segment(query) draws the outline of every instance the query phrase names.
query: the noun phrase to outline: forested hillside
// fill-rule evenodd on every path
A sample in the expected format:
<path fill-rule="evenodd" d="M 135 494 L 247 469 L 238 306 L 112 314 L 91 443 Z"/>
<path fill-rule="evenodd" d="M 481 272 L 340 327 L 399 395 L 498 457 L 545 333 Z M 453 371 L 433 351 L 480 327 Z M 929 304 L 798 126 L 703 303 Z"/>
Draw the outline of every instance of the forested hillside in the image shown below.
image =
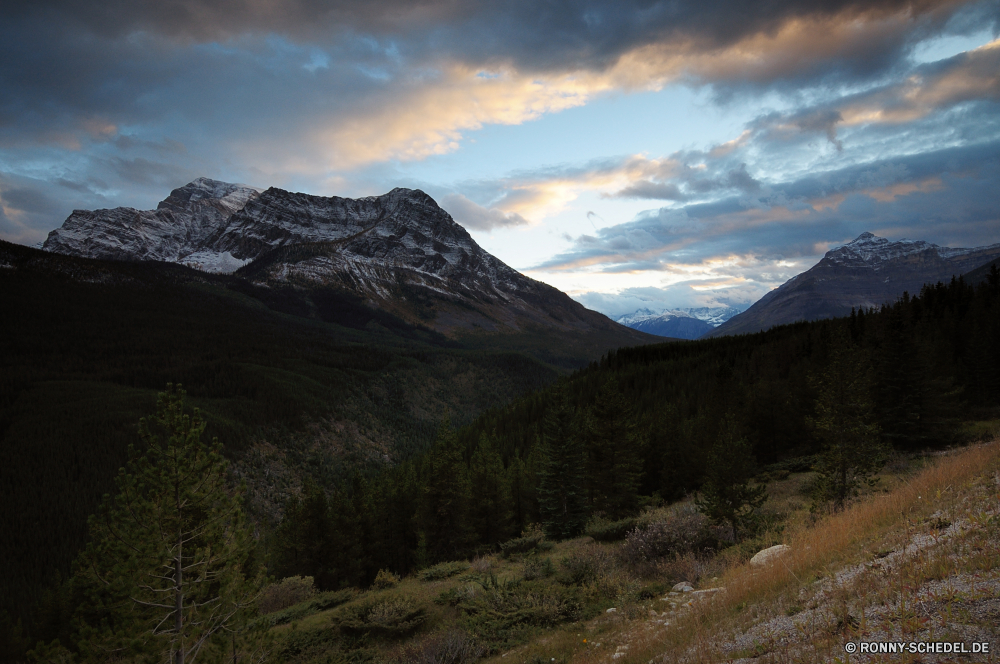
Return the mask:
<path fill-rule="evenodd" d="M 127 445 L 137 442 L 136 422 L 152 410 L 157 394 L 168 383 L 183 384 L 208 423 L 206 437 L 217 436 L 258 497 L 258 517 L 266 521 L 306 474 L 329 485 L 353 471 L 400 462 L 432 444 L 438 420 L 451 414 L 458 423 L 553 381 L 559 371 L 517 351 L 467 349 L 454 341 L 365 306 L 358 298 L 331 292 L 310 298 L 253 287 L 234 279 L 161 263 L 121 263 L 60 256 L 5 243 L 0 246 L 0 427 L 0 567 L 0 607 L 23 617 L 57 574 L 65 574 L 84 541 L 86 521 L 126 460 Z M 260 446 L 281 451 L 284 486 L 264 476 L 275 469 L 252 464 Z"/>
<path fill-rule="evenodd" d="M 847 396 L 858 422 L 901 451 L 951 443 L 958 420 L 996 418 L 1000 397 L 1000 276 L 995 268 L 984 283 L 974 287 L 960 279 L 924 288 L 916 298 L 906 295 L 891 307 L 854 313 L 848 318 L 792 325 L 753 335 L 619 350 L 553 386 L 486 414 L 456 431 L 443 424 L 432 451 L 378 476 L 341 485 L 328 498 L 318 485 L 307 489 L 268 544 L 270 568 L 277 576 L 312 575 L 323 588 L 370 583 L 381 568 L 402 574 L 431 563 L 493 549 L 539 522 L 556 538 L 577 535 L 589 519 L 593 535 L 625 529 L 640 506 L 680 497 L 699 488 L 708 471 L 707 458 L 717 439 L 746 438 L 759 467 L 808 470 L 823 446 L 824 414 L 841 407 L 832 388 L 840 375 L 855 375 L 856 393 Z"/>
<path fill-rule="evenodd" d="M 1000 395 L 1000 276 L 994 267 L 977 286 L 959 279 L 932 286 L 882 309 L 854 312 L 849 318 L 791 325 L 754 335 L 621 349 L 568 376 L 519 353 L 476 351 L 389 317 L 349 327 L 269 309 L 268 294 L 247 293 L 218 277 L 190 279 L 183 267 L 86 264 L 69 260 L 63 271 L 2 271 L 4 306 L 18 316 L 3 318 L 3 366 L 0 396 L 0 486 L 3 492 L 3 609 L 22 622 L 29 642 L 58 636 L 69 600 L 54 589 L 86 539 L 85 518 L 95 510 L 136 436 L 136 421 L 152 411 L 155 394 L 169 382 L 186 385 L 190 405 L 202 408 L 208 435 L 220 437 L 238 480 L 246 481 L 258 539 L 251 561 L 272 577 L 312 576 L 320 590 L 369 586 L 382 570 L 399 575 L 480 552 L 534 548 L 543 534 L 556 540 L 586 532 L 598 539 L 621 537 L 641 510 L 699 489 L 716 461 L 746 440 L 746 469 L 807 470 L 824 446 L 828 414 L 840 408 L 830 388 L 843 375 L 854 376 L 850 407 L 856 423 L 902 451 L 949 443 L 960 420 L 997 418 Z M 363 318 L 364 310 L 347 300 L 336 305 Z"/>

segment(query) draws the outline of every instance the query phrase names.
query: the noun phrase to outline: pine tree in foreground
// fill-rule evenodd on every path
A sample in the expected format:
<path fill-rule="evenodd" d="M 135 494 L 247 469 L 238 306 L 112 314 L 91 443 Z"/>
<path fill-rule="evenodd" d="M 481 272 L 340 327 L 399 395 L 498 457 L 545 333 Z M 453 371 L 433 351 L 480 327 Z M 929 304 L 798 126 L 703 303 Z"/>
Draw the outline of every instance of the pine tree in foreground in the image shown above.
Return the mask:
<path fill-rule="evenodd" d="M 819 469 L 816 497 L 818 501 L 832 501 L 836 508 L 842 507 L 847 499 L 856 494 L 862 484 L 872 484 L 874 475 L 881 467 L 887 453 L 880 439 L 880 431 L 876 421 L 871 395 L 873 386 L 868 357 L 859 347 L 852 346 L 846 334 L 839 330 L 832 338 L 827 367 L 816 382 L 818 390 L 815 425 L 824 443 Z"/>
<path fill-rule="evenodd" d="M 501 457 L 498 448 L 495 435 L 483 434 L 475 451 L 472 456 L 469 473 L 471 485 L 475 491 L 475 499 L 471 503 L 470 517 L 479 543 L 493 546 L 511 535 L 511 506 L 510 489 Z"/>
<path fill-rule="evenodd" d="M 755 533 L 758 523 L 756 512 L 767 499 L 766 486 L 749 486 L 755 463 L 749 442 L 740 435 L 735 419 L 727 415 L 720 432 L 707 454 L 706 480 L 696 501 L 697 506 L 713 523 L 732 526 L 735 539 L 739 541 Z"/>
<path fill-rule="evenodd" d="M 584 458 L 582 442 L 578 436 L 574 435 L 571 410 L 565 395 L 561 390 L 556 395 L 551 407 L 546 414 L 543 426 L 543 449 L 538 492 L 539 511 L 545 533 L 551 537 L 559 539 L 574 537 L 582 531 L 587 519 L 584 479 Z"/>
<path fill-rule="evenodd" d="M 195 408 L 193 415 L 184 414 L 184 389 L 168 385 L 168 391 L 159 395 L 156 415 L 140 421 L 139 432 L 147 450 L 141 455 L 130 449 L 130 460 L 117 476 L 117 496 L 106 496 L 98 513 L 89 519 L 91 541 L 78 560 L 74 584 L 85 599 L 76 615 L 79 651 L 85 662 L 114 660 L 192 664 L 200 659 L 218 659 L 224 653 L 249 663 L 263 655 L 247 637 L 247 620 L 254 612 L 264 578 L 250 575 L 247 565 L 252 543 L 237 496 L 228 486 L 228 466 L 217 440 L 207 447 L 200 438 L 206 424 Z M 52 651 L 38 653 L 43 662 L 52 657 Z"/>
<path fill-rule="evenodd" d="M 610 519 L 619 519 L 634 513 L 638 508 L 638 493 L 641 477 L 644 440 L 639 430 L 635 411 L 625 397 L 617 381 L 613 379 L 605 382 L 600 389 L 594 402 L 584 415 L 582 429 L 587 454 L 586 473 L 588 494 L 592 513 L 602 512 Z"/>
<path fill-rule="evenodd" d="M 429 563 L 452 559 L 464 555 L 472 536 L 469 520 L 469 507 L 470 491 L 467 467 L 459 441 L 448 420 L 440 424 L 435 444 L 429 453 L 423 469 L 422 488 L 417 514 L 422 540 L 422 554 L 425 558 L 421 563 Z"/>

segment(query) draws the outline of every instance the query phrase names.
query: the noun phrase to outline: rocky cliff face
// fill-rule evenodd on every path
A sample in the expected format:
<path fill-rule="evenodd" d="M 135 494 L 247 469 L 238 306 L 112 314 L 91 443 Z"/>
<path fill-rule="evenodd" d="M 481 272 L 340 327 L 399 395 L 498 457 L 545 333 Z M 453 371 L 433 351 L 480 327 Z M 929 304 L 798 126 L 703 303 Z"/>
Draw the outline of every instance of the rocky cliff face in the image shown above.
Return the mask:
<path fill-rule="evenodd" d="M 316 196 L 271 188 L 264 191 L 202 178 L 173 191 L 154 211 L 139 211 L 129 208 L 73 212 L 61 228 L 52 232 L 42 247 L 49 251 L 93 258 L 179 262 L 205 271 L 228 272 L 259 285 L 275 288 L 336 289 L 358 295 L 371 305 L 446 333 L 464 330 L 515 331 L 533 325 L 569 330 L 597 330 L 622 336 L 622 343 L 645 343 L 650 339 L 576 303 L 560 291 L 522 275 L 479 247 L 469 234 L 424 191 L 397 188 L 384 195 L 357 199 Z"/>
<path fill-rule="evenodd" d="M 241 264 L 236 260 L 207 250 L 206 242 L 230 217 L 258 195 L 258 190 L 251 187 L 201 178 L 173 191 L 155 210 L 141 211 L 130 208 L 119 208 L 90 211 L 76 210 L 67 218 L 62 227 L 51 232 L 41 247 L 45 250 L 84 257 L 120 260 L 154 260 L 183 263 L 210 271 L 231 271 Z"/>
<path fill-rule="evenodd" d="M 924 284 L 945 281 L 974 269 L 1000 256 L 1000 244 L 974 248 L 956 248 L 942 247 L 922 241 L 901 240 L 893 242 L 866 232 L 850 243 L 828 252 L 818 264 L 767 294 L 746 311 L 724 323 L 705 336 L 752 333 L 779 325 L 804 320 L 815 320 L 847 315 L 852 308 L 877 307 L 895 300 L 905 292 L 917 294 Z"/>

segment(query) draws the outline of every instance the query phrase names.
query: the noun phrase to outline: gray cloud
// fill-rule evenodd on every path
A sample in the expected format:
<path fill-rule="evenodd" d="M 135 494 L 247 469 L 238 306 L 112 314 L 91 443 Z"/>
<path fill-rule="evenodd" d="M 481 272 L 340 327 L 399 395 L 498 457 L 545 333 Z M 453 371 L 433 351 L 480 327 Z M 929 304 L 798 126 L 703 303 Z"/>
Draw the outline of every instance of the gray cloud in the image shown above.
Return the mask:
<path fill-rule="evenodd" d="M 907 13 L 909 27 L 900 33 L 885 34 L 876 42 L 852 44 L 852 51 L 836 53 L 841 66 L 859 73 L 889 66 L 915 37 L 937 29 L 966 30 L 996 21 L 999 10 L 988 2 L 969 8 L 961 2 L 944 4 L 930 0 L 777 0 L 770 2 L 736 4 L 723 0 L 677 2 L 665 0 L 514 1 L 501 3 L 484 3 L 471 0 L 341 0 L 333 3 L 320 0 L 111 0 L 103 3 L 84 0 L 40 0 L 30 3 L 8 0 L 0 5 L 1 13 L 18 20 L 44 15 L 49 21 L 68 23 L 75 30 L 84 29 L 105 39 L 141 32 L 163 35 L 182 42 L 226 41 L 246 35 L 277 34 L 298 41 L 321 43 L 348 32 L 370 35 L 407 55 L 430 52 L 488 63 L 501 58 L 532 69 L 576 67 L 601 68 L 629 49 L 670 41 L 688 41 L 704 52 L 722 50 L 754 34 L 771 34 L 787 20 L 876 23 L 890 16 Z M 810 77 L 830 69 L 816 62 L 807 62 Z"/>
<path fill-rule="evenodd" d="M 615 194 L 615 197 L 622 198 L 630 198 L 663 200 L 682 201 L 687 200 L 688 196 L 681 192 L 680 188 L 676 183 L 655 182 L 648 180 L 641 180 L 624 188 Z"/>
<path fill-rule="evenodd" d="M 997 23 L 1000 7 L 995 1 L 941 3 L 928 0 L 787 0 L 741 5 L 722 0 L 536 1 L 482 3 L 469 0 L 159 0 L 37 0 L 0 0 L 0 166 L 6 179 L 25 177 L 32 182 L 8 203 L 6 228 L 18 223 L 29 235 L 56 226 L 73 207 L 120 204 L 148 207 L 171 188 L 200 175 L 268 184 L 319 180 L 338 168 L 332 157 L 357 132 L 356 120 L 417 107 L 428 117 L 482 100 L 433 96 L 450 65 L 491 70 L 510 66 L 524 73 L 608 72 L 624 55 L 648 47 L 650 61 L 670 55 L 682 63 L 670 74 L 689 84 L 715 86 L 719 97 L 762 90 L 825 91 L 882 80 L 898 80 L 914 44 L 930 35 L 969 32 Z M 674 156 L 677 163 L 633 182 L 614 195 L 694 204 L 737 195 L 739 208 L 784 204 L 801 178 L 775 191 L 757 159 L 738 148 L 720 156 L 691 150 Z M 997 62 L 986 52 L 918 70 L 926 81 L 943 83 L 907 107 L 905 83 L 890 83 L 847 99 L 857 107 L 881 103 L 905 116 L 995 99 Z M 814 106 L 771 117 L 750 129 L 761 152 L 803 149 L 816 135 L 841 148 L 859 131 L 850 129 L 851 114 L 831 104 Z M 372 148 L 373 160 L 417 158 L 459 142 L 461 132 L 496 120 L 475 114 L 394 139 L 404 146 Z M 526 223 L 520 215 L 477 207 L 468 198 L 468 226 L 489 229 Z M 727 56 L 728 50 L 758 39 L 767 64 L 757 67 Z M 515 205 L 518 193 L 500 188 L 493 197 L 472 188 L 460 190 L 473 199 Z M 814 26 L 814 40 L 794 35 L 780 47 L 770 43 L 796 22 Z M 963 88 L 947 87 L 961 75 L 985 84 Z M 370 140 L 391 136 L 396 126 L 378 127 Z M 620 246 L 646 246 L 649 240 L 634 235 Z M 580 172 L 609 167 L 595 163 L 576 168 Z M 4 237 L 22 237 L 22 231 L 4 231 Z M 851 24 L 854 38 L 837 27 Z M 704 171 L 690 167 L 698 160 L 706 163 Z M 45 195 L 31 204 L 29 191 Z"/>
<path fill-rule="evenodd" d="M 724 257 L 746 257 L 772 264 L 811 259 L 823 254 L 825 245 L 848 241 L 866 230 L 895 238 L 923 239 L 946 246 L 977 246 L 1000 242 L 1000 202 L 995 193 L 1000 187 L 1000 139 L 982 144 L 934 151 L 840 169 L 790 182 L 769 185 L 771 205 L 751 207 L 737 197 L 675 209 L 665 208 L 640 215 L 633 221 L 601 229 L 596 235 L 578 239 L 573 249 L 535 268 L 562 270 L 580 264 L 603 266 L 602 271 L 656 270 L 669 271 L 676 265 L 697 265 Z M 741 265 L 736 272 L 747 278 L 753 274 Z"/>
<path fill-rule="evenodd" d="M 518 214 L 514 213 L 504 212 L 495 208 L 487 208 L 477 204 L 460 194 L 453 193 L 442 196 L 440 205 L 448 211 L 457 222 L 467 229 L 490 231 L 497 228 L 505 228 L 523 225 L 527 225 L 528 221 Z"/>

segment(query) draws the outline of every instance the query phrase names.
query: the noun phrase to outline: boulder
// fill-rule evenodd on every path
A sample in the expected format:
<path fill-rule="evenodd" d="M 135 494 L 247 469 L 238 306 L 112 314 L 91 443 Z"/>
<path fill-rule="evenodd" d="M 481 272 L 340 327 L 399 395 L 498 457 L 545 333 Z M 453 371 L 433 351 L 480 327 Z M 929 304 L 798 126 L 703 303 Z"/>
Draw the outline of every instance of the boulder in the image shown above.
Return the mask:
<path fill-rule="evenodd" d="M 679 592 L 684 593 L 693 591 L 695 589 L 688 582 L 683 581 L 676 584 L 672 589 L 673 592 Z"/>
<path fill-rule="evenodd" d="M 779 544 L 760 551 L 751 558 L 750 563 L 751 567 L 763 567 L 768 565 L 777 558 L 789 551 L 791 547 L 783 544 Z"/>

